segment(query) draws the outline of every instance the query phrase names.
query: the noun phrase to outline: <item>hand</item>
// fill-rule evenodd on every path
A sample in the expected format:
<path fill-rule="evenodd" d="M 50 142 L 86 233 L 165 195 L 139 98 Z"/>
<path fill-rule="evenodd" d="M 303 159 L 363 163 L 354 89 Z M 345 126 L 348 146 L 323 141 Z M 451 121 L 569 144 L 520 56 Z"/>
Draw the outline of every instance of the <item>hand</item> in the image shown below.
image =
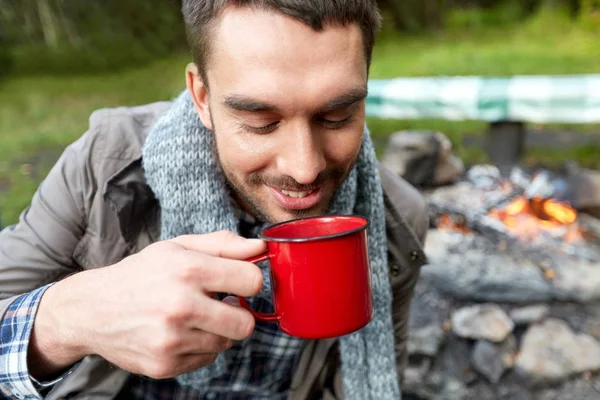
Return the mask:
<path fill-rule="evenodd" d="M 254 330 L 254 319 L 250 312 L 240 307 L 235 297 L 229 297 L 221 302 L 212 297 L 217 292 L 248 296 L 257 295 L 262 285 L 262 275 L 258 266 L 241 260 L 260 254 L 267 247 L 263 241 L 244 239 L 230 232 L 219 232 L 214 234 L 184 236 L 154 244 L 112 266 L 79 273 L 55 284 L 43 296 L 36 318 L 29 350 L 30 372 L 37 378 L 55 373 L 89 354 L 97 354 L 125 370 L 157 379 L 168 378 L 196 369 L 214 362 L 216 355 L 232 346 L 234 340 L 247 338 Z"/>

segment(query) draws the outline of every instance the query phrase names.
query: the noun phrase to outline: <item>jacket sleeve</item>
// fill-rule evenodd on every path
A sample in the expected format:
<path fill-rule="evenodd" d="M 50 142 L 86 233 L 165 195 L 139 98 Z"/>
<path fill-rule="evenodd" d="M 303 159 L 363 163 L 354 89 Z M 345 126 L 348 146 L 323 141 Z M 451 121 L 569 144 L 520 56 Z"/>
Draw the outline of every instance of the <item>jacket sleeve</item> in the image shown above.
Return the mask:
<path fill-rule="evenodd" d="M 393 172 L 380 164 L 380 174 L 385 193 L 386 209 L 386 226 L 388 238 L 388 250 L 390 266 L 390 273 L 389 277 L 393 293 L 392 316 L 394 332 L 397 369 L 400 382 L 403 382 L 404 372 L 408 363 L 408 344 L 409 330 L 408 325 L 410 309 L 415 286 L 420 276 L 420 267 L 427 262 L 423 247 L 429 224 L 428 208 L 424 199 L 416 189 Z"/>
<path fill-rule="evenodd" d="M 92 196 L 93 181 L 88 168 L 89 158 L 84 152 L 85 134 L 82 138 L 67 148 L 34 195 L 31 204 L 21 215 L 18 224 L 6 228 L 0 232 L 0 299 L 5 299 L 22 294 L 54 281 L 63 276 L 79 270 L 72 257 L 74 251 L 86 228 L 86 215 Z M 6 300 L 0 304 L 0 310 L 5 311 L 7 304 Z"/>
<path fill-rule="evenodd" d="M 87 207 L 92 196 L 93 180 L 90 175 L 89 158 L 85 151 L 86 134 L 80 139 L 68 147 L 37 190 L 30 205 L 22 214 L 17 224 L 6 228 L 0 232 L 0 327 L 7 329 L 7 319 L 11 317 L 10 307 L 25 299 L 33 299 L 30 305 L 25 308 L 19 308 L 19 314 L 30 309 L 32 318 L 11 319 L 12 329 L 20 330 L 20 335 L 12 337 L 11 341 L 19 341 L 19 345 L 26 349 L 33 324 L 33 318 L 43 292 L 40 288 L 59 279 L 64 276 L 80 270 L 71 257 L 85 230 Z M 0 365 L 3 369 L 3 374 L 23 373 L 9 359 L 11 355 L 3 351 L 0 354 Z M 3 335 L 2 349 L 16 348 L 17 342 L 5 342 Z M 0 387 L 0 392 L 8 389 Z"/>

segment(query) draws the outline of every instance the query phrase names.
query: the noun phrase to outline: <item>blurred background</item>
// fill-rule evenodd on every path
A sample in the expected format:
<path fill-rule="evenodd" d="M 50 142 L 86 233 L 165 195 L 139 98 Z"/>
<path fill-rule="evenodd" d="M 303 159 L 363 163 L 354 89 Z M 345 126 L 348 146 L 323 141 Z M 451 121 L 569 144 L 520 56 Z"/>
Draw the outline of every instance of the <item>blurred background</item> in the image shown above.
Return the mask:
<path fill-rule="evenodd" d="M 367 107 L 386 111 L 367 119 L 380 159 L 422 190 L 428 202 L 432 224 L 424 248 L 430 263 L 422 270 L 410 311 L 408 349 L 410 354 L 402 395 L 410 400 L 457 399 L 600 399 L 600 229 L 600 124 L 580 123 L 600 120 L 600 0 L 379 0 L 385 23 L 375 45 Z M 174 98 L 184 87 L 184 69 L 190 58 L 177 0 L 0 0 L 0 226 L 13 224 L 67 144 L 77 139 L 87 128 L 89 115 L 98 108 L 136 105 Z M 395 107 L 408 113 L 441 107 L 446 113 L 418 115 L 411 119 L 399 119 L 388 111 Z M 492 165 L 499 154 L 509 160 L 510 180 Z M 532 84 L 537 78 L 514 78 L 518 75 L 548 76 L 549 86 Z M 520 107 L 530 115 L 497 116 Z M 393 78 L 411 78 L 405 86 L 382 81 Z M 520 92 L 519 107 L 514 107 L 514 92 Z M 386 105 L 377 92 L 391 94 Z M 446 79 L 459 76 L 481 77 L 470 79 Z M 551 120 L 571 123 L 539 124 Z M 481 115 L 469 113 L 476 107 Z"/>
<path fill-rule="evenodd" d="M 184 67 L 190 58 L 179 10 L 180 0 L 0 0 L 0 214 L 5 225 L 15 222 L 39 183 L 65 147 L 85 131 L 89 114 L 97 108 L 140 104 L 171 98 L 184 88 Z M 381 0 L 380 4 L 385 17 L 384 27 L 376 44 L 371 78 L 456 75 L 509 76 L 517 74 L 586 74 L 600 71 L 600 1 L 594 0 Z M 442 131 L 450 138 L 459 156 L 468 164 L 485 162 L 487 157 L 478 140 L 489 124 L 476 121 L 370 119 L 369 124 L 381 152 L 389 134 L 402 129 L 430 129 Z M 587 167 L 600 167 L 600 127 L 596 125 L 532 125 L 528 128 L 535 131 L 573 131 L 573 145 L 559 148 L 543 141 L 527 148 L 524 163 L 556 165 L 572 159 Z"/>

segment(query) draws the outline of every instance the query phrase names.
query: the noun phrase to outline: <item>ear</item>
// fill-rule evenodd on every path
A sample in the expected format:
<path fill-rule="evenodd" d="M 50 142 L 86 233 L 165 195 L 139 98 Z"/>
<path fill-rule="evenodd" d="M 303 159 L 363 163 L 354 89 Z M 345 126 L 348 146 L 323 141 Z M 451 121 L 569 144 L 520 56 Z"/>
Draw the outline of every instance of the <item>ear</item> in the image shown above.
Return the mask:
<path fill-rule="evenodd" d="M 209 100 L 208 91 L 202 80 L 202 79 L 198 73 L 198 69 L 195 63 L 189 63 L 186 67 L 186 84 L 196 108 L 200 119 L 202 123 L 207 129 L 212 130 L 212 122 L 210 114 Z"/>

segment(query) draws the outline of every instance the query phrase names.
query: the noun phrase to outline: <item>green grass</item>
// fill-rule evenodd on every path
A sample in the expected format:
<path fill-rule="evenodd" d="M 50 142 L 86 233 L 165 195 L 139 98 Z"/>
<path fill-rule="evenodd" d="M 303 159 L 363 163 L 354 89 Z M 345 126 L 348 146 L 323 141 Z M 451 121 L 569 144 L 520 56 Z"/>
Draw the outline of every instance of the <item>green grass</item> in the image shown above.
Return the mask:
<path fill-rule="evenodd" d="M 522 74 L 565 74 L 596 73 L 600 72 L 600 24 L 592 30 L 560 13 L 544 10 L 527 21 L 509 23 L 503 20 L 492 26 L 477 23 L 483 12 L 457 12 L 449 16 L 448 29 L 415 37 L 400 37 L 393 30 L 390 24 L 385 25 L 374 50 L 374 61 L 371 71 L 372 78 L 389 78 L 401 75 L 406 76 L 478 75 L 489 76 L 504 76 Z M 455 16 L 463 19 L 460 23 L 453 22 Z M 499 14 L 508 12 L 499 9 Z M 512 16 L 509 12 L 507 18 Z"/>
<path fill-rule="evenodd" d="M 188 56 L 176 55 L 143 67 L 95 76 L 43 76 L 13 77 L 0 82 L 0 211 L 5 224 L 14 223 L 29 202 L 34 191 L 64 147 L 86 131 L 88 115 L 95 109 L 123 105 L 133 105 L 171 98 L 184 88 L 184 67 L 189 60 Z M 373 79 L 400 76 L 449 75 L 571 74 L 600 72 L 600 34 L 554 14 L 542 15 L 524 23 L 500 24 L 489 27 L 481 23 L 479 14 L 457 14 L 450 19 L 447 32 L 414 37 L 398 35 L 387 29 L 382 32 L 375 50 L 372 72 Z M 443 131 L 452 139 L 460 156 L 468 163 L 487 161 L 482 148 L 463 146 L 463 138 L 481 134 L 487 125 L 480 122 L 452 122 L 435 120 L 403 121 L 369 119 L 369 125 L 380 151 L 389 134 L 402 129 L 431 129 Z M 525 160 L 529 163 L 542 162 L 548 164 L 560 163 L 574 158 L 585 165 L 599 168 L 600 147 L 589 145 L 584 147 L 560 150 L 530 149 Z M 600 125 L 572 126 L 571 129 L 600 132 Z"/>
<path fill-rule="evenodd" d="M 4 224 L 15 222 L 20 212 L 29 202 L 34 191 L 64 147 L 86 131 L 89 114 L 98 108 L 140 104 L 174 97 L 184 86 L 184 68 L 188 61 L 188 56 L 175 56 L 142 68 L 98 76 L 64 77 L 15 77 L 0 83 L 0 210 Z"/>

